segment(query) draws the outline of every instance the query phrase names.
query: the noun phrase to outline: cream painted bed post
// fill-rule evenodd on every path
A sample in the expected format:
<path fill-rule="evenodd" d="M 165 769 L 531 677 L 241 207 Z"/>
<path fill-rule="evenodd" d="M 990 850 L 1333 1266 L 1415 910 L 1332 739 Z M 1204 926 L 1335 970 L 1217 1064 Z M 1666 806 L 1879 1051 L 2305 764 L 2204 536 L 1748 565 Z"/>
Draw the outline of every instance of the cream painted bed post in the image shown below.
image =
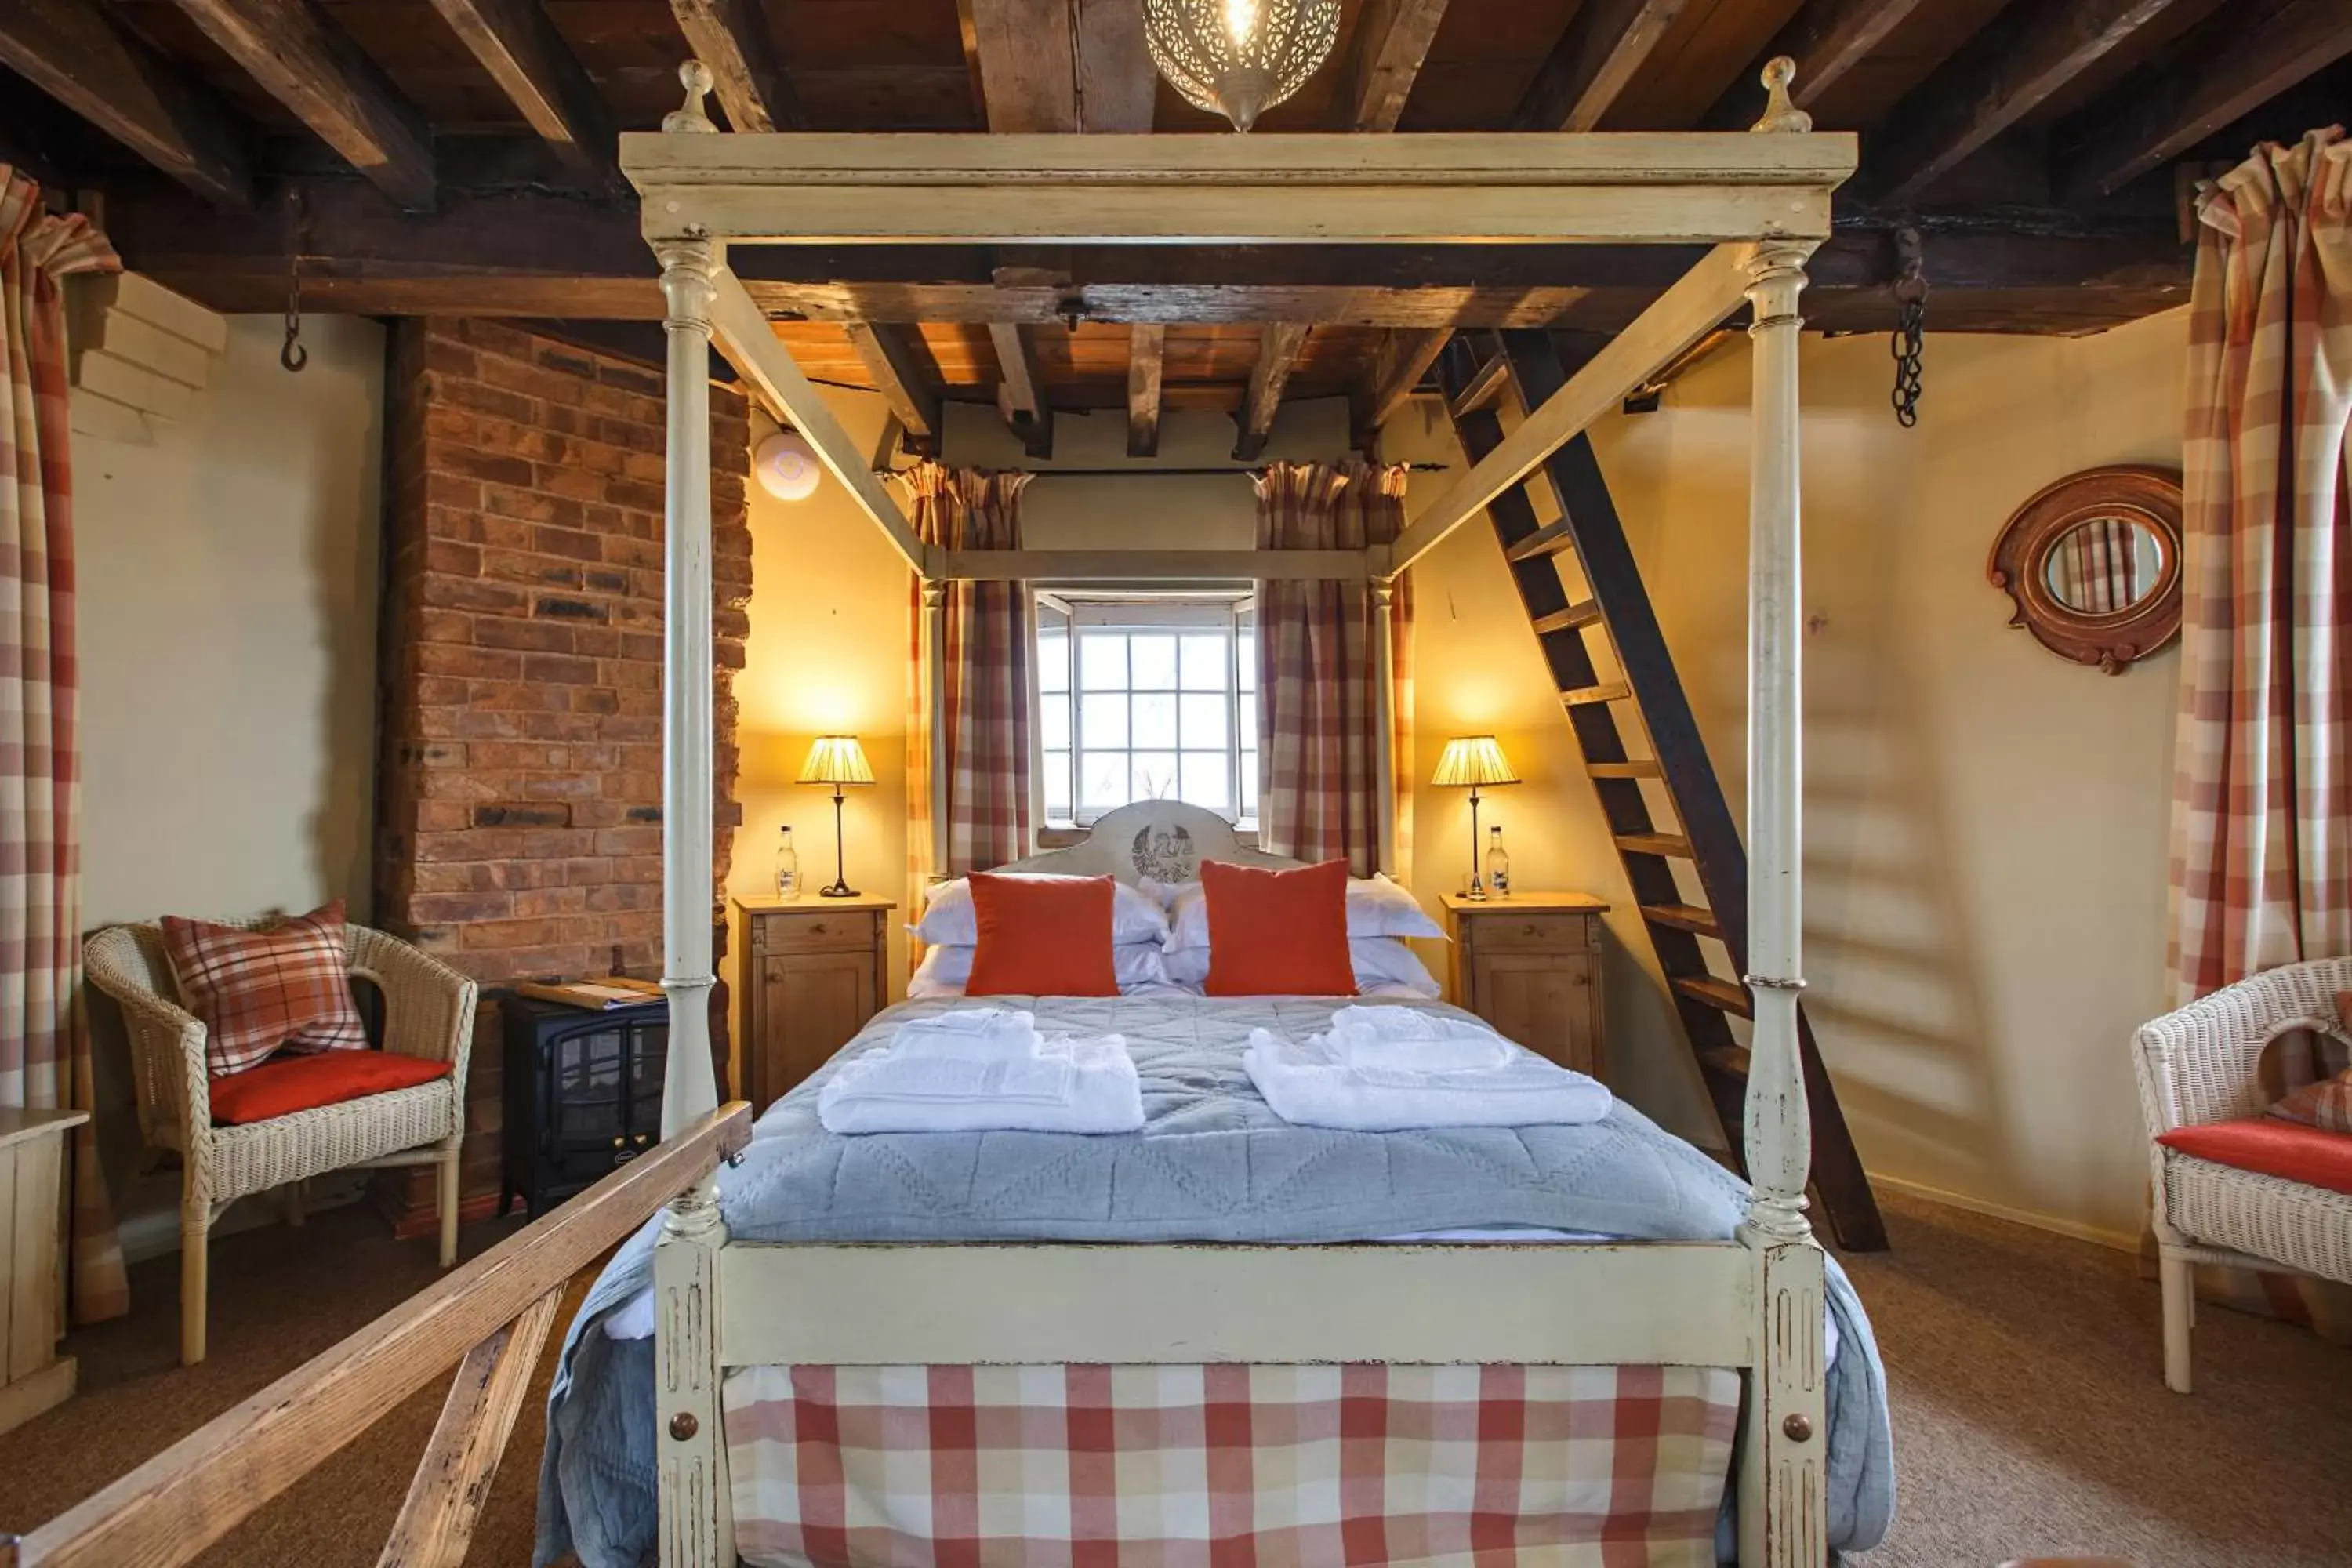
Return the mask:
<path fill-rule="evenodd" d="M 923 583 L 925 684 L 924 700 L 928 715 L 930 846 L 930 875 L 935 882 L 951 875 L 948 866 L 950 782 L 947 768 L 946 700 L 945 688 L 948 582 L 928 577 Z"/>
<path fill-rule="evenodd" d="M 1374 775 L 1381 786 L 1377 792 L 1375 870 L 1394 877 L 1397 873 L 1395 713 L 1392 610 L 1395 594 L 1394 576 L 1378 575 L 1371 581 L 1370 639 L 1374 678 L 1376 740 Z"/>
<path fill-rule="evenodd" d="M 1801 612 L 1799 358 L 1801 321 L 1797 309 L 1812 243 L 1767 240 L 1756 244 L 1748 259 L 1752 351 L 1748 831 L 1750 842 L 1748 984 L 1753 999 L 1753 1033 L 1744 1131 L 1752 1196 L 1739 1236 L 1754 1255 L 1759 1344 L 1748 1394 L 1739 1505 L 1740 1562 L 1748 1568 L 1817 1568 L 1827 1561 L 1823 1258 L 1804 1212 L 1811 1140 L 1796 1022 L 1801 979 Z M 1789 103 L 1791 62 L 1776 58 L 1763 73 L 1771 99 L 1759 132 L 1809 130 L 1811 121 Z"/>
<path fill-rule="evenodd" d="M 667 310 L 667 376 L 665 547 L 664 847 L 664 976 L 670 1015 L 663 1107 L 663 1137 L 671 1138 L 719 1104 L 709 1033 L 709 999 L 713 984 L 710 904 L 714 862 L 713 750 L 714 678 L 709 354 L 719 247 L 705 237 L 656 239 Z M 662 1568 L 733 1568 L 731 1517 L 720 1419 L 716 1283 L 719 1252 L 727 1241 L 713 1179 L 705 1179 L 671 1204 L 656 1252 L 657 1435 L 660 1562 Z M 664 120 L 664 132 L 713 132 L 699 105 L 712 78 L 701 62 L 689 60 L 679 68 L 688 94 L 685 108 Z"/>

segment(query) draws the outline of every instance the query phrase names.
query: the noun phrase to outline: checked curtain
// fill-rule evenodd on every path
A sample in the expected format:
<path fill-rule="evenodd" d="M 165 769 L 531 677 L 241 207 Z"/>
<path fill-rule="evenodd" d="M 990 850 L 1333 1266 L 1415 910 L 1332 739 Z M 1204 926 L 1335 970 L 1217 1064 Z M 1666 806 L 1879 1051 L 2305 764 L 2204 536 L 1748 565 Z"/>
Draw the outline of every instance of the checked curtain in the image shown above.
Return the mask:
<path fill-rule="evenodd" d="M 2169 967 L 2181 1002 L 2280 963 L 2352 953 L 2352 511 L 2347 511 L 2346 431 L 2352 417 L 2352 145 L 2334 128 L 2313 132 L 2293 146 L 2266 145 L 2201 194 L 2200 244 L 2192 289 L 2185 468 L 2183 651 L 2171 858 L 2173 931 Z M 2297 1317 L 2316 1317 L 2334 1337 L 2352 1337 L 2352 1293 L 2273 1274 L 2207 1282 L 2227 1295 Z"/>
<path fill-rule="evenodd" d="M 954 877 L 1028 855 L 1032 830 L 1030 726 L 1033 600 L 1024 582 L 951 582 L 934 586 L 945 595 L 944 695 L 945 734 L 938 752 L 946 773 L 947 862 L 933 867 L 932 704 L 926 640 L 925 584 L 913 578 L 907 751 L 910 908 L 920 910 L 933 876 Z M 923 463 L 906 472 L 913 500 L 910 520 L 919 539 L 947 549 L 1014 549 L 1020 545 L 1020 497 L 1031 476 Z"/>
<path fill-rule="evenodd" d="M 0 1106 L 93 1109 L 89 1043 L 80 1013 L 79 771 L 66 329 L 62 279 L 68 275 L 121 270 L 111 246 L 81 216 L 47 214 L 36 183 L 0 163 L 0 340 L 7 372 L 0 385 Z M 86 1322 L 118 1315 L 128 1308 L 127 1284 L 90 1122 L 75 1132 L 71 1145 L 68 1300 L 73 1321 Z"/>
<path fill-rule="evenodd" d="M 1331 581 L 1261 581 L 1257 585 L 1260 670 L 1260 841 L 1267 851 L 1312 862 L 1345 857 L 1355 876 L 1369 877 L 1379 868 L 1379 792 L 1388 791 L 1393 802 L 1397 868 L 1410 867 L 1412 681 L 1412 604 L 1409 576 L 1399 576 L 1389 612 L 1394 695 L 1390 776 L 1379 776 L 1378 715 L 1371 640 L 1374 593 L 1369 584 Z M 1259 548 L 1273 550 L 1355 550 L 1392 541 L 1402 531 L 1407 473 L 1403 467 L 1275 463 L 1256 479 Z"/>

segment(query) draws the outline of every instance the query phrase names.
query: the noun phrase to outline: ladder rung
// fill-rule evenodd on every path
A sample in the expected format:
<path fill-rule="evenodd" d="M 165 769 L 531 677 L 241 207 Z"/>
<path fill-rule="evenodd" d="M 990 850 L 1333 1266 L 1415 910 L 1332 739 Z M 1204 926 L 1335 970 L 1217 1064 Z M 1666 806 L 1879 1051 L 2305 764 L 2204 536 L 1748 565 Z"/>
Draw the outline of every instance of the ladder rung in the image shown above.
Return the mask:
<path fill-rule="evenodd" d="M 1693 852 L 1687 840 L 1678 836 L 1652 833 L 1633 833 L 1615 836 L 1615 843 L 1622 849 L 1629 852 L 1682 858 L 1693 858 Z"/>
<path fill-rule="evenodd" d="M 1743 1017 L 1752 1016 L 1752 1000 L 1745 986 L 1711 975 L 1676 977 L 1672 983 L 1675 990 L 1691 998 L 1711 1007 Z"/>
<path fill-rule="evenodd" d="M 1498 351 L 1484 363 L 1463 389 L 1459 396 L 1450 401 L 1450 412 L 1456 418 L 1489 406 L 1496 402 L 1502 390 L 1510 381 L 1512 373 L 1507 356 Z"/>
<path fill-rule="evenodd" d="M 1733 1078 L 1744 1080 L 1748 1074 L 1751 1054 L 1748 1048 L 1736 1045 L 1729 1045 L 1697 1053 L 1702 1068 Z"/>
<path fill-rule="evenodd" d="M 1505 552 L 1507 561 L 1514 563 L 1562 552 L 1572 547 L 1573 542 L 1568 523 L 1562 521 L 1543 527 L 1510 546 Z"/>
<path fill-rule="evenodd" d="M 1601 682 L 1590 686 L 1571 689 L 1561 693 L 1561 700 L 1569 707 L 1622 700 L 1631 696 L 1629 689 L 1624 682 Z"/>
<path fill-rule="evenodd" d="M 1709 909 L 1681 903 L 1640 905 L 1642 917 L 1649 922 L 1719 939 L 1723 933 L 1714 912 Z"/>
<path fill-rule="evenodd" d="M 1663 777 L 1663 766 L 1653 758 L 1634 761 L 1593 763 L 1587 764 L 1589 776 L 1598 779 L 1654 779 Z"/>
<path fill-rule="evenodd" d="M 1593 601 L 1584 601 L 1535 618 L 1531 624 L 1538 636 L 1557 631 L 1578 629 L 1599 623 L 1603 619 L 1601 607 Z"/>

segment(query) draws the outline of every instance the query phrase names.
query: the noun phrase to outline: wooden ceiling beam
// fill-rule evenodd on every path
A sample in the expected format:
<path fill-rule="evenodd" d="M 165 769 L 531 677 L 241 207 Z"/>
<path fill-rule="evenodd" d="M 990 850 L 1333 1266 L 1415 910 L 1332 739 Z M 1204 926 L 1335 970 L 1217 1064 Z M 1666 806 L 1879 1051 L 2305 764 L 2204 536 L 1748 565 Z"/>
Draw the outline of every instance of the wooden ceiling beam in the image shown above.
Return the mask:
<path fill-rule="evenodd" d="M 1001 416 L 1034 458 L 1049 458 L 1053 442 L 1053 406 L 1045 391 L 1045 379 L 1039 370 L 1030 328 L 1018 323 L 994 322 L 988 329 L 999 368 L 997 402 Z"/>
<path fill-rule="evenodd" d="M 914 329 L 893 324 L 856 321 L 844 323 L 845 332 L 904 434 L 907 448 L 922 454 L 936 450 L 941 429 L 940 398 L 919 357 L 919 334 Z"/>
<path fill-rule="evenodd" d="M 1072 132 L 1078 130 L 1076 33 L 1071 0 L 968 0 L 971 46 L 984 96 L 987 129 L 994 133 Z"/>
<path fill-rule="evenodd" d="M 433 132 L 423 114 L 315 0 L 176 0 L 181 9 L 257 84 L 403 208 L 427 209 L 434 205 L 436 191 Z"/>
<path fill-rule="evenodd" d="M 1382 340 L 1371 368 L 1370 397 L 1368 410 L 1370 426 L 1376 430 L 1404 406 L 1453 334 L 1452 327 L 1391 330 Z"/>
<path fill-rule="evenodd" d="M 1897 106 L 1873 155 L 1869 182 L 1886 202 L 1906 203 L 2003 132 L 2019 122 L 2076 77 L 2160 18 L 2176 0 L 2057 0 L 2021 9 L 2013 25 L 1998 19 Z"/>
<path fill-rule="evenodd" d="M 1807 0 L 1702 121 L 1711 130 L 1742 129 L 1756 121 L 1761 110 L 1755 85 L 1766 62 L 1785 56 L 1796 63 L 1796 73 L 1790 89 L 1791 100 L 1799 109 L 1810 109 L 1823 94 L 1885 44 L 1896 28 L 1928 4 L 1928 0 Z"/>
<path fill-rule="evenodd" d="M 1687 5 L 1688 0 L 1588 0 L 1578 9 L 1527 92 L 1517 119 L 1519 130 L 1587 132 L 1596 129 L 1606 111 L 1620 97 Z"/>
<path fill-rule="evenodd" d="M 2053 137 L 2056 188 L 2070 201 L 2117 191 L 2352 51 L 2352 6 L 2340 0 L 2257 0 L 2252 5 L 2232 5 L 2173 47 L 2156 69 L 2140 71 L 2069 119 Z"/>
<path fill-rule="evenodd" d="M 1447 7 L 1447 0 L 1368 0 L 1358 26 L 1350 81 L 1343 101 L 1346 129 L 1371 132 L 1394 132 Z"/>
<path fill-rule="evenodd" d="M 805 129 L 805 116 L 777 51 L 766 15 L 758 0 L 670 0 L 670 8 L 691 50 L 714 74 L 714 89 L 730 128 L 738 132 L 764 132 Z"/>
<path fill-rule="evenodd" d="M 1131 458 L 1152 458 L 1158 455 L 1162 400 L 1166 327 L 1160 324 L 1138 324 L 1130 328 L 1129 339 L 1128 417 L 1129 423 L 1128 455 Z"/>
<path fill-rule="evenodd" d="M 0 8 L 0 62 L 212 205 L 246 211 L 254 205 L 253 182 L 241 138 L 226 110 L 202 87 L 118 27 L 92 0 L 11 0 Z"/>
<path fill-rule="evenodd" d="M 531 127 L 567 168 L 584 180 L 607 185 L 618 179 L 614 128 L 604 99 L 550 19 L 539 0 L 432 0 L 436 10 Z"/>
<path fill-rule="evenodd" d="M 1143 0 L 1075 0 L 1075 130 L 1090 133 L 1147 132 L 1153 130 L 1159 79 L 1146 44 Z"/>
<path fill-rule="evenodd" d="M 1250 376 L 1242 409 L 1237 416 L 1238 437 L 1233 454 L 1235 461 L 1255 461 L 1264 450 L 1289 377 L 1296 367 L 1309 333 L 1309 324 L 1295 322 L 1273 322 L 1263 328 L 1259 351 Z"/>

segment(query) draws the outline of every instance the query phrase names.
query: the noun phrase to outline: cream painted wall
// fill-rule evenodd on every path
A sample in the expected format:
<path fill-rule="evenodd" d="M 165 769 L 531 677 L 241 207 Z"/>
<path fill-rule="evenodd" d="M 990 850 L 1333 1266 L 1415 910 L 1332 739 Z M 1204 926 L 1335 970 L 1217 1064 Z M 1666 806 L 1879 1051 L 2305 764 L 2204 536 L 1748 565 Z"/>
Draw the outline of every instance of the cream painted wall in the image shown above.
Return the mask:
<path fill-rule="evenodd" d="M 369 914 L 385 332 L 366 319 L 318 315 L 304 323 L 310 363 L 299 376 L 280 369 L 278 318 L 232 317 L 226 351 L 187 420 L 155 426 L 152 446 L 74 437 L 84 789 L 82 921 L 86 928 L 167 912 L 238 914 L 305 910 L 341 895 L 358 920 Z M 128 1177 L 137 1145 L 123 1047 L 110 1007 L 93 1006 L 102 1139 L 127 1249 L 138 1257 L 175 1246 L 176 1173 L 134 1184 Z"/>
<path fill-rule="evenodd" d="M 2137 1232 L 2146 1165 L 2126 1047 L 2133 1026 L 2163 1008 L 2167 833 L 2177 655 L 2168 651 L 2116 679 L 2064 663 L 2006 624 L 2010 603 L 1983 578 L 1991 540 L 2011 510 L 2046 482 L 2099 463 L 2178 463 L 2187 321 L 2178 311 L 2088 339 L 1931 338 L 1922 426 L 1906 433 L 1891 419 L 1883 341 L 1808 339 L 1803 353 L 1806 465 L 1807 1002 L 1867 1166 L 1882 1175 L 2115 1239 Z M 1605 420 L 1595 443 L 1736 813 L 1742 790 L 1747 355 L 1742 344 L 1678 381 L 1659 413 Z M 1482 524 L 1445 542 L 1419 569 L 1421 777 L 1447 733 L 1495 728 L 1529 784 L 1495 797 L 1522 886 L 1567 885 L 1624 900 L 1625 889 L 1497 554 Z M 1687 1134 L 1705 1127 L 1706 1113 L 1635 925 L 1619 914 L 1610 974 L 1614 1058 L 1628 1096 Z M 1423 895 L 1459 878 L 1467 831 L 1460 799 L 1423 789 L 1416 866 Z M 1454 451 L 1419 406 L 1389 430 L 1392 456 Z"/>

